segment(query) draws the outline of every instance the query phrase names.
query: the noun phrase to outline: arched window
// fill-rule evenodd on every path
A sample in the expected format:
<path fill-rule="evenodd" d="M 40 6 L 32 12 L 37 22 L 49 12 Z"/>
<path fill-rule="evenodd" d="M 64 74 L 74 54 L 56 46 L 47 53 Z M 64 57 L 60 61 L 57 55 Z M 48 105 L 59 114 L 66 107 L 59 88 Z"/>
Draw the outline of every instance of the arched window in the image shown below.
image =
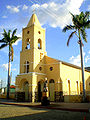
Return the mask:
<path fill-rule="evenodd" d="M 53 79 L 52 79 L 48 82 L 51 83 L 55 83 Z"/>
<path fill-rule="evenodd" d="M 40 33 L 42 32 L 38 31 L 39 34 L 42 34 Z"/>
<path fill-rule="evenodd" d="M 79 92 L 78 81 L 76 81 L 77 89 L 77 94 L 79 94 Z"/>
<path fill-rule="evenodd" d="M 25 41 L 27 42 L 26 47 L 26 49 L 30 49 L 30 39 L 29 38 Z"/>
<path fill-rule="evenodd" d="M 50 67 L 50 71 L 54 70 L 53 69 L 53 67 Z"/>
<path fill-rule="evenodd" d="M 27 61 L 25 61 L 24 66 L 24 73 L 28 73 L 29 71 L 29 62 Z"/>
<path fill-rule="evenodd" d="M 80 94 L 82 94 L 83 90 L 83 84 L 84 83 L 80 82 Z"/>
<path fill-rule="evenodd" d="M 38 49 L 42 49 L 41 39 L 38 39 Z"/>
<path fill-rule="evenodd" d="M 28 35 L 30 31 L 27 31 L 27 33 Z"/>
<path fill-rule="evenodd" d="M 68 80 L 68 84 L 69 96 L 71 93 L 70 84 L 70 80 Z"/>
<path fill-rule="evenodd" d="M 55 81 L 52 79 L 50 79 L 49 84 L 49 95 L 50 101 L 54 101 L 55 99 Z"/>
<path fill-rule="evenodd" d="M 42 67 L 39 67 L 40 72 L 42 69 Z"/>

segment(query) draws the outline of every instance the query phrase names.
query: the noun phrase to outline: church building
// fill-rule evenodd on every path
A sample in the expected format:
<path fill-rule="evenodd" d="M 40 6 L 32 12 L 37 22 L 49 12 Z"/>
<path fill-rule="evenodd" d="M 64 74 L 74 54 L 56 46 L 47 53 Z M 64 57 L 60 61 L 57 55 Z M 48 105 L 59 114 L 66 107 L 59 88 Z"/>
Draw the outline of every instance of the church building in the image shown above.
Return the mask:
<path fill-rule="evenodd" d="M 82 98 L 82 85 L 81 68 L 75 65 L 62 61 L 49 57 L 47 55 L 45 43 L 45 29 L 42 28 L 36 15 L 37 14 L 32 14 L 32 15 L 28 24 L 25 28 L 22 29 L 22 50 L 20 53 L 20 72 L 16 77 L 16 84 L 15 82 L 16 88 L 16 99 L 19 101 L 25 101 L 36 102 L 40 102 L 42 98 L 42 95 L 44 87 L 44 82 L 47 81 L 47 94 L 50 101 L 57 101 L 55 102 L 63 101 L 68 102 L 75 101 L 75 100 L 80 102 Z M 90 95 L 90 71 L 86 70 L 85 71 L 85 86 L 86 94 L 89 95 Z"/>

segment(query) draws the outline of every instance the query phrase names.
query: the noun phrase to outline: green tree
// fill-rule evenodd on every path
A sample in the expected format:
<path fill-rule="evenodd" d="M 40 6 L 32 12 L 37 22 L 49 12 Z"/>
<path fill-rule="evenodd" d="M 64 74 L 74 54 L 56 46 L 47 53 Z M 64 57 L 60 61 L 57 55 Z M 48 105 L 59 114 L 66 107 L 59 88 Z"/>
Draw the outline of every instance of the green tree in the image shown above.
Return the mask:
<path fill-rule="evenodd" d="M 74 30 L 70 35 L 67 42 L 67 47 L 69 44 L 70 40 L 73 36 L 74 34 L 78 37 L 79 41 L 78 42 L 80 46 L 80 50 L 81 62 L 82 78 L 83 88 L 83 101 L 85 101 L 85 96 L 86 98 L 85 91 L 85 85 L 84 74 L 84 70 L 83 55 L 82 47 L 83 47 L 82 39 L 86 42 L 87 42 L 87 38 L 86 40 L 87 35 L 85 30 L 88 28 L 90 28 L 90 22 L 89 18 L 90 16 L 90 12 L 86 12 L 84 13 L 82 12 L 78 15 L 74 15 L 71 13 L 70 13 L 72 17 L 72 23 L 74 24 L 70 25 L 66 25 L 63 29 L 62 31 L 65 32 L 69 30 Z"/>
<path fill-rule="evenodd" d="M 16 28 L 12 33 L 11 35 L 11 30 L 8 30 L 8 32 L 6 32 L 5 28 L 3 34 L 2 32 L 3 37 L 0 41 L 1 45 L 0 44 L 0 49 L 5 48 L 3 47 L 9 46 L 9 55 L 8 68 L 8 76 L 7 89 L 7 97 L 9 100 L 9 96 L 10 82 L 10 62 L 12 62 L 13 61 L 13 57 L 14 53 L 12 44 L 16 42 L 20 37 L 18 37 L 15 35 L 17 30 Z"/>

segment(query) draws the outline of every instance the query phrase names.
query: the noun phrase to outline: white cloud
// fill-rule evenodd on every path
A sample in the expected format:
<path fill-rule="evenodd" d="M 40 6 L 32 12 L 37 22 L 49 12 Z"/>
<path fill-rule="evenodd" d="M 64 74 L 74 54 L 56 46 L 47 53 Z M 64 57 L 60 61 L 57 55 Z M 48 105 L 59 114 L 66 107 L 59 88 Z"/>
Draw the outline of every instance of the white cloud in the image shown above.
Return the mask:
<path fill-rule="evenodd" d="M 67 1 L 62 4 L 53 2 L 45 3 L 41 5 L 37 4 L 32 5 L 31 9 L 30 7 L 30 13 L 31 11 L 31 10 L 35 8 L 36 9 L 38 10 L 36 12 L 41 24 L 46 24 L 47 22 L 50 26 L 54 27 L 58 27 L 63 28 L 66 24 L 70 24 L 71 22 L 71 16 L 69 12 L 72 12 L 74 14 L 79 14 L 80 10 L 81 9 L 79 9 L 82 4 L 84 0 L 65 0 Z"/>
<path fill-rule="evenodd" d="M 75 64 L 73 65 L 81 66 L 81 62 L 80 55 L 75 56 L 70 57 L 69 61 L 70 59 L 70 63 Z M 84 58 L 85 56 L 85 51 L 83 54 Z"/>
<path fill-rule="evenodd" d="M 76 55 L 78 56 L 74 56 L 70 57 L 69 61 L 71 61 L 69 62 L 75 65 L 80 66 L 81 66 L 81 64 L 80 55 Z M 84 59 L 84 64 L 86 65 L 90 60 L 90 51 L 88 51 L 86 55 L 85 52 L 83 53 Z"/>
<path fill-rule="evenodd" d="M 27 8 L 29 7 L 25 5 L 24 4 L 22 9 L 25 10 L 29 9 Z"/>
<path fill-rule="evenodd" d="M 69 61 L 70 59 L 70 63 L 75 64 L 73 65 L 81 66 L 80 57 L 80 55 L 77 55 L 75 58 L 74 56 L 70 57 Z"/>
<path fill-rule="evenodd" d="M 10 10 L 11 13 L 18 13 L 19 11 L 20 6 L 12 6 L 8 5 L 5 7 L 9 10 Z"/>
<path fill-rule="evenodd" d="M 86 56 L 85 61 L 86 64 L 90 59 L 90 57 L 88 56 Z"/>
<path fill-rule="evenodd" d="M 4 64 L 1 65 L 1 66 L 4 70 L 8 71 L 8 63 Z M 11 66 L 12 66 L 10 62 L 10 68 L 11 70 Z"/>
<path fill-rule="evenodd" d="M 90 5 L 88 5 L 88 9 L 90 12 Z"/>
<path fill-rule="evenodd" d="M 11 85 L 15 85 L 15 81 L 11 81 Z"/>
<path fill-rule="evenodd" d="M 69 60 L 73 60 L 74 58 L 74 56 L 72 56 L 72 58 L 71 56 Z"/>
<path fill-rule="evenodd" d="M 88 53 L 90 54 L 90 49 Z"/>
<path fill-rule="evenodd" d="M 18 44 L 21 40 L 22 39 L 18 39 L 13 45 L 18 45 Z"/>
<path fill-rule="evenodd" d="M 90 62 L 90 51 L 89 49 L 87 56 L 85 58 L 85 62 L 86 64 L 89 60 Z"/>
<path fill-rule="evenodd" d="M 2 15 L 2 18 L 6 18 L 8 17 L 4 15 L 3 17 Z"/>
<path fill-rule="evenodd" d="M 36 9 L 40 7 L 40 5 L 39 4 L 35 4 L 31 6 L 32 9 Z"/>
<path fill-rule="evenodd" d="M 5 70 L 8 71 L 8 62 L 7 64 L 3 64 L 1 67 Z"/>
<path fill-rule="evenodd" d="M 1 24 L 0 29 L 3 30 L 4 28 L 3 24 L 2 26 Z M 2 35 L 2 32 L 0 32 L 0 35 Z"/>
<path fill-rule="evenodd" d="M 42 8 L 47 8 L 48 6 L 47 2 L 46 4 L 45 2 L 43 5 L 42 3 Z"/>
<path fill-rule="evenodd" d="M 16 71 L 16 68 L 13 68 L 12 71 Z"/>

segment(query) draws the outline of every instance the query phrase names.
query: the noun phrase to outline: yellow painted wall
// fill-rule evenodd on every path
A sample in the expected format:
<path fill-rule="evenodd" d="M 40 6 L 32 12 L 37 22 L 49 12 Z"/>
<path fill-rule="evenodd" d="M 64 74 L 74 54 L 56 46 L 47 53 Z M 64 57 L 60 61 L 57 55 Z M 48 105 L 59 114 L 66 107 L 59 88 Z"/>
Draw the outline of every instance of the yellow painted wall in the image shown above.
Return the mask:
<path fill-rule="evenodd" d="M 79 67 L 73 66 L 71 64 L 71 66 L 67 64 L 65 64 L 62 62 L 60 69 L 61 67 L 61 78 L 63 82 L 63 91 L 66 91 L 65 95 L 66 93 L 67 95 L 69 90 L 68 87 L 68 80 L 70 80 L 70 84 L 71 94 L 74 95 L 72 94 L 77 94 L 77 86 L 76 81 L 78 81 L 79 95 L 80 93 L 80 81 L 82 84 L 81 70 Z M 90 91 L 88 84 L 89 84 L 90 80 L 90 72 L 85 71 L 85 87 L 87 91 Z M 86 83 L 87 81 L 87 85 Z"/>
<path fill-rule="evenodd" d="M 48 79 L 48 84 L 49 82 L 52 78 L 55 82 L 55 91 L 58 91 L 58 83 L 60 83 L 61 82 L 60 77 L 60 62 L 58 62 L 58 60 L 50 58 L 51 57 L 45 56 L 45 63 L 44 68 L 45 66 L 45 72 Z M 50 72 L 50 67 L 53 67 L 53 70 L 51 71 Z M 59 88 L 61 88 L 60 85 Z"/>

